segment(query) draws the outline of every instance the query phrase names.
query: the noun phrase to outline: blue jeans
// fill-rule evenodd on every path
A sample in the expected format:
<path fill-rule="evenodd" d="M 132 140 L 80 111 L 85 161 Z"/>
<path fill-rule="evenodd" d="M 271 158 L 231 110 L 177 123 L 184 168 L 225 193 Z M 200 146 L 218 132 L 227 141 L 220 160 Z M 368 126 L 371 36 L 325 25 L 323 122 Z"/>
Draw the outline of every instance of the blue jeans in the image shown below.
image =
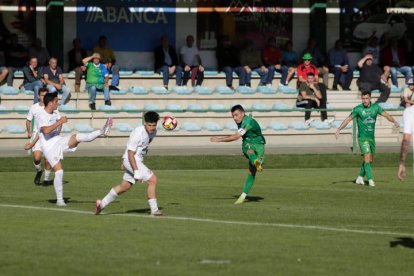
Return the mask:
<path fill-rule="evenodd" d="M 119 84 L 120 77 L 119 74 L 119 66 L 117 65 L 113 65 L 109 68 L 108 69 L 108 73 L 112 74 L 111 86 L 118 86 Z"/>
<path fill-rule="evenodd" d="M 70 92 L 69 88 L 65 85 L 62 85 L 61 91 L 62 93 L 61 101 L 61 105 L 64 105 L 69 101 L 70 97 Z M 48 86 L 47 84 L 47 88 L 50 93 L 53 93 L 57 91 L 57 90 L 54 86 L 49 84 Z"/>
<path fill-rule="evenodd" d="M 157 74 L 158 72 L 160 74 L 162 71 L 163 79 L 163 84 L 164 86 L 168 86 L 169 80 L 169 66 L 167 65 L 165 65 L 163 66 L 157 70 Z M 183 69 L 181 66 L 177 65 L 175 66 L 176 84 L 177 86 L 181 86 L 182 81 Z"/>
<path fill-rule="evenodd" d="M 274 77 L 274 73 L 275 71 L 281 73 L 281 81 L 280 81 L 283 85 L 286 81 L 286 80 L 288 72 L 288 68 L 284 69 L 286 70 L 284 74 L 283 72 L 283 68 L 279 69 L 276 69 L 274 65 L 270 65 L 268 68 L 268 73 L 266 79 L 265 77 L 266 81 L 265 85 L 266 84 L 272 84 L 273 79 Z"/>
<path fill-rule="evenodd" d="M 109 88 L 100 84 L 101 85 L 88 84 L 88 90 L 90 94 L 89 97 L 89 103 L 95 103 L 97 91 L 105 93 L 104 94 L 104 99 L 105 101 L 109 101 L 110 99 L 110 95 Z M 104 86 L 103 87 L 103 88 L 100 87 Z"/>
<path fill-rule="evenodd" d="M 399 72 L 403 74 L 405 78 L 405 83 L 407 83 L 409 79 L 410 79 L 414 76 L 413 75 L 411 68 L 408 66 L 403 66 L 399 67 L 390 67 L 392 84 L 397 87 L 398 87 L 397 73 Z"/>
<path fill-rule="evenodd" d="M 355 70 L 351 67 L 349 67 L 347 72 L 342 72 L 340 67 L 334 67 L 329 70 L 334 74 L 333 87 L 335 89 L 336 89 L 338 84 L 339 84 L 345 89 L 349 89 L 353 76 L 353 70 Z"/>
<path fill-rule="evenodd" d="M 38 95 L 39 89 L 43 87 L 43 85 L 42 81 L 38 80 L 30 83 L 25 83 L 23 86 L 25 90 L 29 90 L 34 91 L 34 103 L 40 102 L 39 101 L 39 93 Z"/>
<path fill-rule="evenodd" d="M 233 72 L 235 72 L 239 78 L 239 85 L 245 85 L 245 75 L 246 73 L 243 67 L 239 66 L 240 67 L 233 67 L 227 66 L 222 69 L 226 76 L 226 85 L 228 86 L 232 86 L 233 80 Z"/>
<path fill-rule="evenodd" d="M 260 77 L 260 84 L 258 85 L 265 85 L 266 83 L 267 73 L 263 72 L 260 67 L 256 67 L 255 69 L 254 67 L 250 73 L 245 72 L 245 75 L 244 84 L 250 87 L 251 85 L 251 80 L 252 72 L 256 72 Z"/>

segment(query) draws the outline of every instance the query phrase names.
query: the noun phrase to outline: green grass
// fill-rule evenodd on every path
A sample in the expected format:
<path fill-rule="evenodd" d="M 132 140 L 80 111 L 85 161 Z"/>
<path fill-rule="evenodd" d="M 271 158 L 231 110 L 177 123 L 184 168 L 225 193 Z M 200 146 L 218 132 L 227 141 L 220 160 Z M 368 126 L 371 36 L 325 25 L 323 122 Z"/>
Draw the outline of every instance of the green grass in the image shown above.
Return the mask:
<path fill-rule="evenodd" d="M 0 171 L 0 271 L 3 275 L 200 275 L 412 275 L 414 271 L 414 222 L 413 217 L 414 195 L 413 177 L 410 172 L 406 183 L 397 182 L 396 175 L 397 156 L 391 154 L 377 157 L 374 172 L 377 188 L 363 187 L 352 183 L 358 171 L 359 156 L 349 155 L 331 164 L 331 168 L 309 168 L 309 161 L 321 165 L 324 160 L 335 160 L 340 156 L 304 156 L 300 160 L 295 156 L 269 157 L 265 172 L 259 175 L 251 193 L 251 201 L 237 206 L 233 204 L 242 189 L 246 173 L 245 169 L 227 169 L 227 164 L 244 167 L 245 161 L 241 156 L 217 157 L 192 157 L 183 167 L 188 169 L 177 169 L 177 159 L 172 164 L 173 170 L 159 170 L 168 164 L 160 157 L 149 158 L 148 162 L 159 178 L 158 201 L 166 218 L 152 218 L 148 216 L 144 185 L 137 184 L 132 190 L 121 196 L 105 210 L 105 215 L 92 216 L 95 199 L 104 196 L 112 186 L 120 182 L 123 173 L 118 170 L 119 158 L 104 158 L 96 162 L 95 172 L 82 170 L 90 167 L 87 162 L 99 159 L 79 158 L 65 159 L 65 175 L 64 196 L 70 202 L 66 208 L 57 208 L 53 202 L 55 197 L 53 187 L 35 186 L 32 182 L 34 176 L 29 159 L 0 160 L 0 164 L 21 163 L 20 173 Z M 194 170 L 205 163 L 212 167 L 222 166 L 226 169 Z M 44 209 L 14 208 L 6 205 L 39 207 Z M 282 169 L 269 169 L 275 166 L 285 167 Z M 297 168 L 304 163 L 308 168 Z M 108 165 L 103 163 L 110 160 L 114 162 Z M 303 226 L 318 226 L 309 229 Z M 397 242 L 404 237 L 406 242 Z"/>

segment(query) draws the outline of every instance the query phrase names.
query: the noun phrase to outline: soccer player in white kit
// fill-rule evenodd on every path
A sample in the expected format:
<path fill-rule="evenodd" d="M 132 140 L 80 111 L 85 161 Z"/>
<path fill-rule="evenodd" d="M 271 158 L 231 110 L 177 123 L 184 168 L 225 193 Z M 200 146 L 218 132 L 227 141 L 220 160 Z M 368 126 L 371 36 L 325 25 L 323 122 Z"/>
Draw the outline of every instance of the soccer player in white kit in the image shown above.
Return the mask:
<path fill-rule="evenodd" d="M 37 120 L 34 119 L 38 114 L 44 110 L 44 106 L 43 99 L 48 92 L 47 88 L 39 88 L 39 102 L 31 106 L 28 113 L 26 123 L 27 137 L 30 139 L 34 139 L 36 135 L 37 131 Z M 42 155 L 41 147 L 41 143 L 42 142 L 38 141 L 31 150 L 33 157 L 34 166 L 36 170 L 36 174 L 34 180 L 34 185 L 40 185 L 40 181 L 42 173 L 41 159 Z M 51 167 L 45 158 L 44 170 L 45 168 L 44 184 L 47 185 L 49 184 L 49 178 L 51 171 Z M 31 126 L 34 121 L 33 128 L 31 130 Z"/>
<path fill-rule="evenodd" d="M 70 151 L 75 151 L 80 142 L 90 142 L 94 140 L 99 136 L 107 134 L 112 125 L 112 118 L 108 118 L 104 126 L 99 130 L 85 134 L 75 134 L 67 136 L 60 136 L 59 130 L 63 124 L 67 122 L 67 118 L 60 116 L 57 110 L 58 106 L 58 97 L 57 93 L 49 93 L 44 96 L 44 111 L 34 118 L 38 121 L 38 134 L 34 141 L 26 145 L 25 149 L 29 149 L 33 147 L 39 138 L 40 139 L 42 151 L 45 157 L 55 171 L 54 186 L 57 199 L 56 205 L 61 206 L 66 206 L 66 205 L 63 199 L 63 168 L 60 160 L 63 159 L 63 153 Z"/>
<path fill-rule="evenodd" d="M 156 196 L 156 192 L 157 178 L 153 172 L 143 164 L 144 157 L 147 153 L 149 145 L 156 135 L 156 129 L 159 118 L 159 114 L 153 111 L 149 111 L 144 114 L 144 125 L 135 128 L 130 135 L 123 157 L 123 165 L 124 173 L 122 183 L 112 188 L 109 192 L 102 200 L 98 199 L 96 201 L 95 215 L 99 215 L 101 211 L 121 194 L 127 191 L 138 181 L 142 183 L 146 182 L 148 183 L 147 192 L 147 197 L 150 208 L 150 214 L 153 216 L 161 216 L 162 212 L 158 208 Z"/>
<path fill-rule="evenodd" d="M 409 145 L 413 135 L 414 129 L 414 106 L 405 109 L 403 115 L 403 119 L 404 131 L 403 138 L 401 146 L 400 155 L 399 167 L 397 175 L 400 180 L 404 182 L 406 175 L 406 171 L 405 162 L 409 149 Z"/>

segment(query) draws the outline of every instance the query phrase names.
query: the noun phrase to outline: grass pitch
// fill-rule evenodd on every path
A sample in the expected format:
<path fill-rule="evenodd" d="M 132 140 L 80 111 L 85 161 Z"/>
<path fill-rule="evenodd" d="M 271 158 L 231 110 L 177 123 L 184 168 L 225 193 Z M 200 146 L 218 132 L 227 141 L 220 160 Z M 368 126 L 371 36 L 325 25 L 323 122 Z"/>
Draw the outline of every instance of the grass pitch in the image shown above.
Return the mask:
<path fill-rule="evenodd" d="M 318 157 L 305 156 L 296 161 L 297 156 L 270 156 L 265 171 L 258 175 L 248 203 L 233 205 L 242 189 L 246 175 L 245 160 L 241 157 L 183 157 L 189 162 L 180 169 L 169 170 L 164 158 L 149 158 L 148 163 L 159 178 L 158 203 L 166 215 L 163 219 L 149 217 L 145 195 L 146 187 L 138 184 L 104 210 L 105 215 L 92 216 L 95 198 L 103 198 L 112 186 L 120 182 L 123 173 L 118 168 L 121 160 L 101 157 L 94 163 L 96 171 L 90 171 L 90 159 L 81 158 L 65 159 L 64 194 L 69 206 L 63 208 L 55 207 L 53 186 L 34 186 L 33 181 L 34 174 L 29 158 L 0 159 L 3 169 L 0 174 L 0 271 L 2 275 L 206 275 L 388 275 L 413 275 L 414 271 L 414 186 L 411 172 L 404 184 L 396 180 L 396 155 L 378 155 L 378 167 L 374 163 L 375 188 L 353 184 L 359 170 L 357 155 L 348 155 L 338 162 L 338 154 Z M 5 170 L 13 163 L 14 172 Z M 180 161 L 178 157 L 172 166 L 176 167 Z M 310 167 L 306 160 L 315 160 Z"/>

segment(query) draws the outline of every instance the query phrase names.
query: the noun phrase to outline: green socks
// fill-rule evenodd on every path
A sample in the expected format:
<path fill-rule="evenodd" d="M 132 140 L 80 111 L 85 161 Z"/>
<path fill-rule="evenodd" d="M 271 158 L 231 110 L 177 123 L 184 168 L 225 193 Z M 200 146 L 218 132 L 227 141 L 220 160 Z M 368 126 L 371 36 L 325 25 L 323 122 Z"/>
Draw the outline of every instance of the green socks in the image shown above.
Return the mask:
<path fill-rule="evenodd" d="M 365 170 L 364 163 L 365 165 L 364 161 L 361 166 L 359 176 L 364 177 L 365 175 Z"/>
<path fill-rule="evenodd" d="M 369 180 L 373 179 L 372 174 L 372 169 L 370 163 L 366 163 L 365 161 L 364 166 L 364 167 L 368 180 Z"/>
<path fill-rule="evenodd" d="M 248 194 L 254 183 L 255 178 L 256 177 L 250 174 L 249 173 L 245 183 L 243 190 L 244 193 Z"/>

